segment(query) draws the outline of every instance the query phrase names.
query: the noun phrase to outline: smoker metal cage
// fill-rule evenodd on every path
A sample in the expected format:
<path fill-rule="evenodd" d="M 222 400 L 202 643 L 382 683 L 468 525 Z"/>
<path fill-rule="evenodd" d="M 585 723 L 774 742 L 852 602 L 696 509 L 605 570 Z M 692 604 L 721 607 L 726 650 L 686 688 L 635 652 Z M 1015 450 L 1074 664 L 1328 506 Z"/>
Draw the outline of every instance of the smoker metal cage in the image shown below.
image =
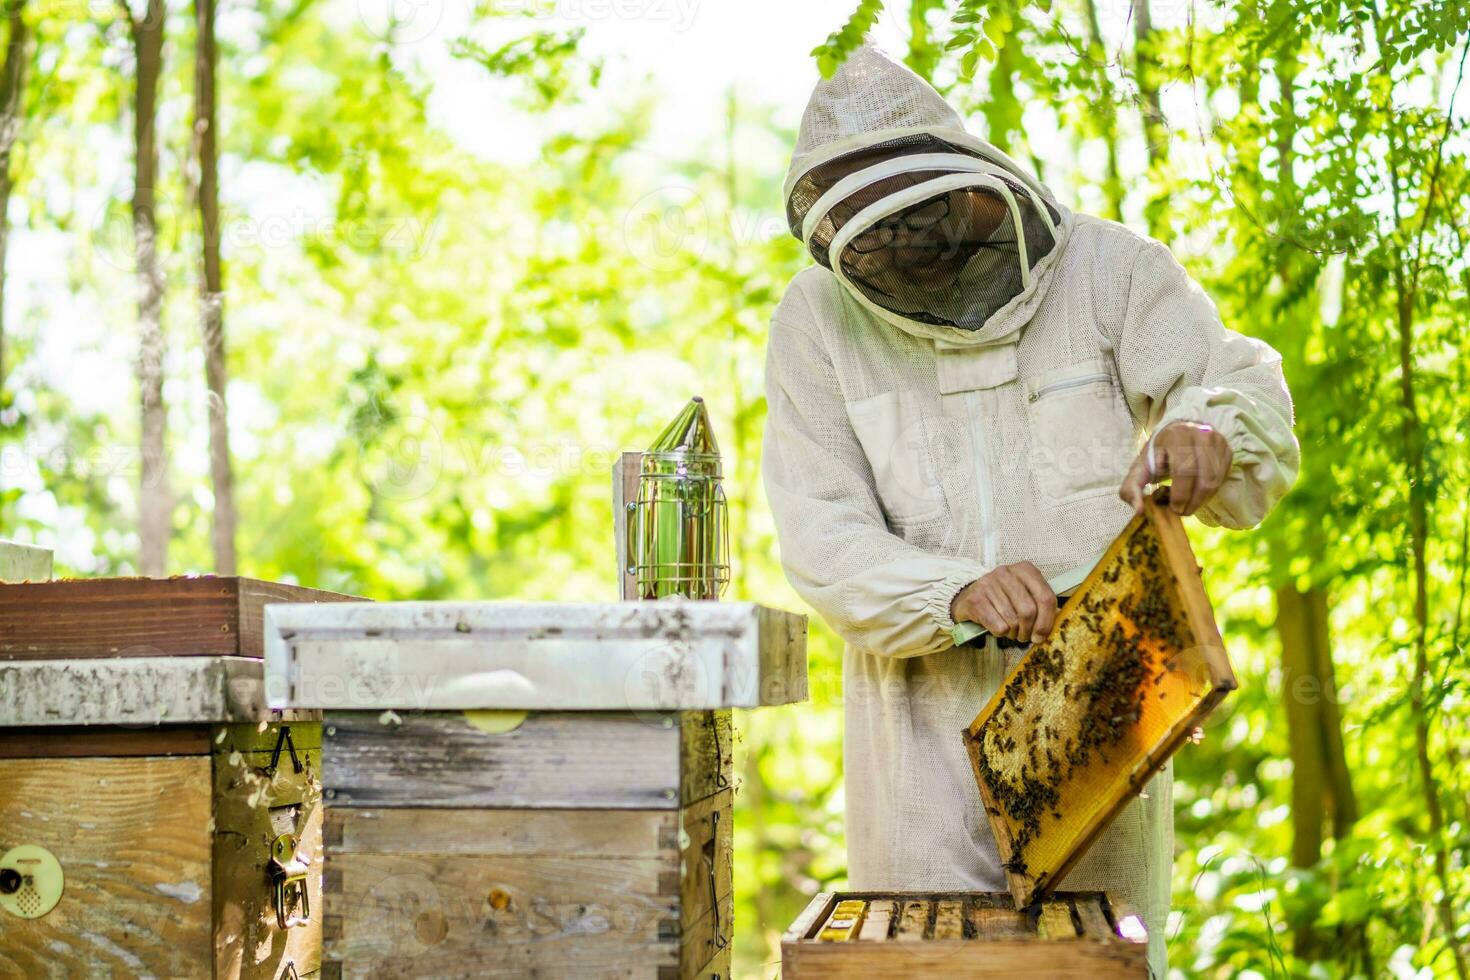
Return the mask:
<path fill-rule="evenodd" d="M 673 595 L 694 599 L 717 599 L 730 582 L 728 509 L 721 482 L 719 457 L 695 453 L 643 453 L 637 498 L 627 504 L 629 572 L 635 577 L 639 599 L 655 599 Z"/>
<path fill-rule="evenodd" d="M 718 599 L 730 582 L 728 508 L 721 484 L 722 470 L 721 458 L 703 399 L 695 395 L 661 433 L 650 448 L 639 456 L 637 491 L 626 505 L 624 554 L 639 600 L 678 596 L 693 599 Z"/>

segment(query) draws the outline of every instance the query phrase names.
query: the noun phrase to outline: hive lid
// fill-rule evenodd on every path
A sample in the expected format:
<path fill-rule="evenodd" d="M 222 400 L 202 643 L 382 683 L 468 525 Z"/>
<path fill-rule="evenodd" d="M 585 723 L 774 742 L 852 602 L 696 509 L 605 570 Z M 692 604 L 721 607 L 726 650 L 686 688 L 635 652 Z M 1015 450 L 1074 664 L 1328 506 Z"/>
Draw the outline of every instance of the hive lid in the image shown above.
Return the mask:
<path fill-rule="evenodd" d="M 1182 524 L 1159 497 L 1145 502 L 1144 511 L 1130 522 L 1061 611 L 1049 639 L 1030 648 L 969 728 L 962 733 L 1014 900 L 1019 908 L 1052 891 L 1098 836 L 1236 684 Z"/>
<path fill-rule="evenodd" d="M 86 658 L 120 659 L 167 656 L 219 656 L 262 657 L 262 608 L 266 602 L 339 602 L 362 601 L 337 593 L 244 577 L 204 575 L 163 578 L 127 577 L 0 583 L 0 662 Z"/>
<path fill-rule="evenodd" d="M 563 603 L 507 601 L 378 603 L 265 607 L 267 702 L 276 707 L 337 709 L 692 710 L 786 704 L 807 698 L 806 617 L 753 604 L 669 599 L 606 603 Z"/>

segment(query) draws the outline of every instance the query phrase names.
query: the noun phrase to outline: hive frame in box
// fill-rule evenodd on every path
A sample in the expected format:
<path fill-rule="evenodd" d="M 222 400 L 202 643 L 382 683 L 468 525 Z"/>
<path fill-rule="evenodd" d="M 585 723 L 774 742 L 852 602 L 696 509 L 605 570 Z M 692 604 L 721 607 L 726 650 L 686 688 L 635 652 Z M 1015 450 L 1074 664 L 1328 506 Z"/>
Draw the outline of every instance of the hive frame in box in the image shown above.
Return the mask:
<path fill-rule="evenodd" d="M 1018 908 L 1026 906 L 1053 891 L 1093 842 L 1196 729 L 1199 724 L 1237 684 L 1180 517 L 1167 508 L 1167 488 L 1144 501 L 1143 511 L 1131 520 L 1060 612 L 1051 633 L 1055 639 L 1077 614 L 1086 597 L 1125 548 L 1131 536 L 1145 524 L 1151 524 L 1159 540 L 1162 558 L 1179 591 L 1179 606 L 1196 640 L 1190 650 L 1198 659 L 1197 667 L 1205 672 L 1208 689 L 1135 764 L 1126 781 L 1073 842 L 1064 861 L 1036 876 L 1015 870 L 1016 850 L 1010 827 L 983 776 L 980 755 L 981 730 L 1002 703 L 1012 679 L 1022 672 L 1031 653 L 1052 642 L 1051 638 L 1022 657 L 971 725 L 962 734 L 986 813 L 1006 872 L 1008 887 Z"/>
<path fill-rule="evenodd" d="M 940 975 L 958 980 L 984 980 L 1083 976 L 1099 980 L 1140 980 L 1148 976 L 1147 935 L 1140 918 L 1114 896 L 1096 892 L 1060 893 L 1030 914 L 1003 907 L 1009 898 L 1005 893 L 861 892 L 824 892 L 816 895 L 782 937 L 782 976 L 787 980 L 890 978 Z M 855 931 L 840 929 L 829 935 L 826 928 L 844 902 L 864 905 L 863 920 Z M 923 924 L 917 932 L 911 928 L 910 912 L 917 903 Z M 886 922 L 874 931 L 866 927 L 875 915 Z M 944 930 L 940 923 L 946 904 L 952 908 Z"/>

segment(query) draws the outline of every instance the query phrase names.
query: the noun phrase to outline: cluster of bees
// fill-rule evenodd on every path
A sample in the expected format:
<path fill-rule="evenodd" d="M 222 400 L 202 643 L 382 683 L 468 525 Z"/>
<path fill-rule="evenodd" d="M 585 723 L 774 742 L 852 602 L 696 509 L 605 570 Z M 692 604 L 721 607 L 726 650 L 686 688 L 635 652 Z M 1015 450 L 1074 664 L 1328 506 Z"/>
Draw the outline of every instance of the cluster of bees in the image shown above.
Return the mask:
<path fill-rule="evenodd" d="M 1088 766 L 1095 754 L 1106 766 L 1110 761 L 1108 753 L 1140 719 L 1150 686 L 1162 680 L 1156 655 L 1186 649 L 1191 632 L 1171 601 L 1177 589 L 1160 560 L 1160 543 L 1151 524 L 1141 524 L 1050 640 L 1031 648 L 1005 687 L 1000 703 L 980 731 L 979 767 L 994 804 L 1003 809 L 1013 827 L 1012 856 L 1006 870 L 1027 875 L 1024 857 L 1028 845 L 1035 840 L 1047 815 L 1060 821 L 1061 790 L 1072 775 Z"/>

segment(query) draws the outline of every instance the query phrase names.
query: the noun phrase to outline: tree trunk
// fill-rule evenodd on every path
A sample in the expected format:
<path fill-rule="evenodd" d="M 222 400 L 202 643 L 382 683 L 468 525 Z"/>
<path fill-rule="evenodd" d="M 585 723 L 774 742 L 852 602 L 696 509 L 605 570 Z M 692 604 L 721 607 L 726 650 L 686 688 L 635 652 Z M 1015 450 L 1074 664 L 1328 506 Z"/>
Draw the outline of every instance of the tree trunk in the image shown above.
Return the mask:
<path fill-rule="evenodd" d="M 1108 74 L 1108 62 L 1106 42 L 1101 30 L 1096 0 L 1085 0 L 1090 42 L 1089 59 L 1093 63 L 1098 94 L 1095 109 L 1098 114 L 1099 129 L 1107 149 L 1106 172 L 1102 186 L 1107 208 L 1103 216 L 1116 221 L 1123 221 L 1122 208 L 1124 189 L 1120 174 L 1118 154 L 1118 123 L 1117 102 L 1112 81 Z"/>
<path fill-rule="evenodd" d="M 1315 586 L 1304 591 L 1286 583 L 1276 588 L 1276 626 L 1282 647 L 1283 684 L 1290 757 L 1292 761 L 1293 866 L 1310 869 L 1320 861 L 1325 825 L 1330 817 L 1333 837 L 1340 839 L 1349 833 L 1359 814 L 1345 755 L 1330 641 L 1327 590 Z M 1296 930 L 1293 949 L 1297 956 L 1315 958 L 1324 951 L 1309 924 Z"/>
<path fill-rule="evenodd" d="M 1445 146 L 1453 127 L 1453 110 L 1448 110 L 1435 152 L 1412 250 L 1404 248 L 1393 271 L 1400 378 L 1401 435 L 1406 484 L 1414 591 L 1414 665 L 1409 691 L 1414 730 L 1416 764 L 1429 827 L 1429 843 L 1439 892 L 1434 908 L 1450 954 L 1459 980 L 1470 980 L 1470 971 L 1459 939 L 1443 806 L 1431 756 L 1428 690 L 1431 683 L 1428 648 L 1430 619 L 1428 565 L 1430 518 L 1424 425 L 1418 411 L 1415 315 L 1425 251 L 1425 236 L 1437 202 Z M 1446 105 L 1454 106 L 1462 83 L 1470 47 L 1467 42 Z M 1391 171 L 1394 191 L 1394 215 L 1402 228 L 1405 221 L 1398 196 L 1398 173 Z M 1390 128 L 1389 159 L 1393 160 L 1394 146 Z M 1386 25 L 1380 20 L 1376 26 L 1381 35 Z"/>
<path fill-rule="evenodd" d="M 23 97 L 28 56 L 28 32 L 23 16 L 26 0 L 6 0 L 4 8 L 8 27 L 8 37 L 3 65 L 0 69 L 0 391 L 5 380 L 5 272 L 9 230 L 8 207 L 13 185 L 11 159 L 23 116 Z"/>
<path fill-rule="evenodd" d="M 156 116 L 165 26 L 164 0 L 149 0 L 142 20 L 133 17 L 124 0 L 120 0 L 128 18 L 135 56 L 134 177 L 132 211 L 135 240 L 140 344 L 137 364 L 141 414 L 139 506 L 139 570 L 143 575 L 160 576 L 166 573 L 172 502 L 167 478 L 166 409 L 163 400 L 165 340 L 162 318 L 164 279 L 158 254 L 155 194 L 158 165 Z"/>
<path fill-rule="evenodd" d="M 1401 272 L 1398 283 L 1398 327 L 1402 421 L 1401 432 L 1408 480 L 1409 526 L 1414 582 L 1414 664 L 1411 682 L 1411 707 L 1414 723 L 1416 763 L 1429 826 L 1429 843 L 1434 859 L 1434 868 L 1440 891 L 1436 909 L 1445 941 L 1452 955 L 1458 977 L 1467 980 L 1467 966 L 1459 943 L 1449 869 L 1448 847 L 1445 840 L 1445 821 L 1437 776 L 1433 770 L 1429 741 L 1429 711 L 1426 694 L 1429 683 L 1428 643 L 1429 611 L 1427 558 L 1429 527 L 1423 430 L 1417 410 L 1416 375 L 1413 346 L 1416 281 L 1406 284 Z"/>
<path fill-rule="evenodd" d="M 1282 648 L 1283 684 L 1290 756 L 1293 763 L 1292 792 L 1292 865 L 1311 869 L 1320 861 L 1325 826 L 1330 817 L 1333 838 L 1343 839 L 1357 820 L 1358 806 L 1345 756 L 1331 645 L 1327 589 L 1317 582 L 1302 590 L 1289 581 L 1284 554 L 1276 557 L 1276 627 Z M 1276 210 L 1284 216 L 1297 210 L 1298 193 L 1294 178 L 1293 140 L 1300 124 L 1295 108 L 1296 78 L 1300 68 L 1295 50 L 1281 50 L 1275 64 L 1280 120 L 1274 136 L 1278 159 Z M 1292 294 L 1294 277 L 1313 274 L 1310 257 L 1285 249 L 1279 251 L 1276 268 L 1284 293 Z M 1302 958 L 1319 958 L 1330 950 L 1309 922 L 1294 933 L 1294 952 Z M 1360 925 L 1341 930 L 1334 940 L 1366 961 L 1369 953 L 1365 933 Z M 1310 531 L 1300 546 L 1308 550 L 1314 565 L 1321 565 L 1322 540 Z M 1297 363 L 1307 360 L 1298 340 Z M 1310 331 L 1304 327 L 1297 335 L 1304 339 Z"/>
<path fill-rule="evenodd" d="M 217 57 L 215 38 L 215 0 L 195 0 L 197 34 L 195 68 L 195 135 L 199 176 L 198 193 L 202 235 L 202 270 L 200 314 L 208 400 L 210 467 L 214 504 L 211 537 L 216 574 L 233 575 L 236 570 L 235 538 L 237 521 L 229 447 L 226 389 L 228 379 L 224 336 L 217 152 L 217 126 L 215 84 Z"/>
<path fill-rule="evenodd" d="M 1155 38 L 1151 15 L 1150 0 L 1131 0 L 1135 45 L 1135 73 L 1139 91 L 1141 116 L 1150 166 L 1167 158 L 1168 152 L 1167 126 L 1162 112 L 1157 58 L 1154 49 Z"/>

